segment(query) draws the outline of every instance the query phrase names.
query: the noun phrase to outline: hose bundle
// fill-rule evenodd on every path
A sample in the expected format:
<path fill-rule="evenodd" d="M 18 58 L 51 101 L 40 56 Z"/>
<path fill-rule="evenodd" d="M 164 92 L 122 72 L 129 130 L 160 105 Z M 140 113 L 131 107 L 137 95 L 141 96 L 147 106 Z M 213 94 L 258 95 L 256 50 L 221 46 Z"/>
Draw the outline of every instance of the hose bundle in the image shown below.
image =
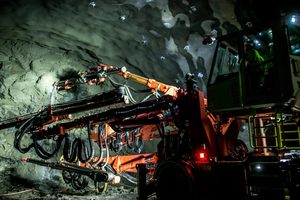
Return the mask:
<path fill-rule="evenodd" d="M 89 122 L 87 126 L 88 138 L 88 146 L 86 146 L 86 142 L 79 138 L 76 138 L 72 143 L 68 133 L 65 134 L 65 142 L 63 150 L 63 154 L 64 158 L 67 162 L 76 162 L 78 158 L 78 160 L 83 163 L 87 163 L 87 162 L 91 161 L 94 156 L 94 149 L 92 143 L 93 142 L 91 136 L 91 125 Z"/>
<path fill-rule="evenodd" d="M 128 130 L 123 133 L 121 132 L 116 133 L 115 138 L 112 135 L 110 138 L 110 149 L 114 151 L 115 152 L 120 152 L 123 148 L 123 146 L 127 146 L 128 147 L 134 151 L 138 153 L 140 153 L 144 145 L 144 143 L 141 137 L 137 137 L 137 134 L 139 134 L 140 128 L 137 128 L 129 132 Z M 125 141 L 124 143 L 123 145 L 123 141 Z"/>
<path fill-rule="evenodd" d="M 99 155 L 96 161 L 92 161 L 88 162 L 93 166 L 96 166 L 100 164 L 102 162 L 103 158 L 103 154 L 104 148 L 102 142 L 103 140 L 104 142 L 106 153 L 106 161 L 103 165 L 103 166 L 107 164 L 108 156 L 109 158 L 109 153 L 107 141 L 107 137 L 105 131 L 105 124 L 103 123 L 98 126 L 97 139 L 97 144 L 99 148 Z"/>
<path fill-rule="evenodd" d="M 71 184 L 72 187 L 77 190 L 81 190 L 85 188 L 88 184 L 88 179 L 87 181 L 86 176 L 79 174 L 74 172 L 62 171 L 62 175 L 63 179 L 66 184 Z"/>
<path fill-rule="evenodd" d="M 51 152 L 49 152 L 42 147 L 37 141 L 41 139 L 39 136 L 37 132 L 33 132 L 31 129 L 33 128 L 35 120 L 46 110 L 43 110 L 32 117 L 30 118 L 21 125 L 15 133 L 14 143 L 14 147 L 19 151 L 22 153 L 26 153 L 32 148 L 34 148 L 37 155 L 43 159 L 48 159 L 52 157 L 57 153 L 61 146 L 62 140 L 63 142 L 64 137 L 63 135 L 59 135 L 57 139 L 55 140 L 56 142 L 55 147 L 50 149 L 55 149 Z M 31 134 L 31 139 L 34 141 L 26 147 L 22 147 L 22 143 L 21 142 L 26 134 Z"/>

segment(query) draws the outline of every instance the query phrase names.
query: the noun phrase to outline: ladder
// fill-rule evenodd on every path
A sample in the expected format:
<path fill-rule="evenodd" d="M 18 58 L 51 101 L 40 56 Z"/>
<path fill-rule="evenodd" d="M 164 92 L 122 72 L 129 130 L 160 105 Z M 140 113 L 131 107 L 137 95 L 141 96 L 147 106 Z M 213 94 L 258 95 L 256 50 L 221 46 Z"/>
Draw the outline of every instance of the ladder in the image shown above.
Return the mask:
<path fill-rule="evenodd" d="M 280 137 L 279 135 L 278 128 L 278 120 L 275 114 L 258 114 L 260 115 L 249 116 L 249 135 L 250 143 L 251 147 L 257 150 L 261 150 L 264 155 L 268 155 L 269 154 L 269 150 L 280 147 L 278 142 Z"/>
<path fill-rule="evenodd" d="M 289 122 L 283 122 L 283 123 L 278 125 L 279 137 L 279 146 L 289 150 L 292 149 L 300 149 L 300 126 L 299 128 L 296 121 L 291 121 Z"/>
<path fill-rule="evenodd" d="M 285 149 L 289 150 L 296 149 L 300 149 L 300 128 L 295 120 L 287 120 L 283 114 L 274 113 L 272 114 L 263 114 L 251 116 L 249 118 L 249 130 L 250 144 L 252 148 L 257 149 L 261 149 L 263 154 L 268 155 L 268 150 L 276 149 Z"/>

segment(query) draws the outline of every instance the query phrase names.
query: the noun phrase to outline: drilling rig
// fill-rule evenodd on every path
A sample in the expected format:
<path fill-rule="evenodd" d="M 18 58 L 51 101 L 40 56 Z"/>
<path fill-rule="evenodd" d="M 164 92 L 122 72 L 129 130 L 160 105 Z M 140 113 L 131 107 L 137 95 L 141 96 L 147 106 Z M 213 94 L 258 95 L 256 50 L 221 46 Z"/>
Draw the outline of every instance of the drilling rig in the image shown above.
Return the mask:
<path fill-rule="evenodd" d="M 14 146 L 17 150 L 24 154 L 33 148 L 41 160 L 24 157 L 22 161 L 62 170 L 62 175 L 66 183 L 78 190 L 85 188 L 88 183 L 86 176 L 94 182 L 97 193 L 105 192 L 108 184 L 117 184 L 123 180 L 138 184 L 138 200 L 146 199 L 155 193 L 158 199 L 205 199 L 209 200 L 225 198 L 232 199 L 290 199 L 295 200 L 300 198 L 300 133 L 299 126 L 300 94 L 299 90 L 300 76 L 300 16 L 292 14 L 270 26 L 252 28 L 217 38 L 216 49 L 207 87 L 207 98 L 197 86 L 193 74 L 185 75 L 186 88 L 180 88 L 131 73 L 124 67 L 115 67 L 102 63 L 84 72 L 79 72 L 77 78 L 58 81 L 53 84 L 54 91 L 71 91 L 80 84 L 97 85 L 101 86 L 105 81 L 109 81 L 115 89 L 74 101 L 59 103 L 51 103 L 39 111 L 0 122 L 0 129 L 16 127 Z M 128 87 L 127 82 L 121 84 L 113 80 L 113 75 L 144 85 L 149 93 L 144 99 L 137 101 L 132 94 L 132 88 Z M 141 153 L 144 142 L 159 139 L 155 152 Z M 249 45 L 263 58 L 253 64 L 248 60 L 247 49 Z M 249 130 L 249 145 L 239 138 L 242 130 L 246 123 Z M 86 140 L 72 134 L 76 130 L 86 130 Z M 32 138 L 32 144 L 22 144 L 23 139 L 26 135 Z M 56 162 L 46 161 L 57 156 L 62 148 L 62 155 Z M 132 154 L 121 155 L 123 149 L 132 149 Z M 51 147 L 43 145 L 43 141 L 54 140 Z"/>

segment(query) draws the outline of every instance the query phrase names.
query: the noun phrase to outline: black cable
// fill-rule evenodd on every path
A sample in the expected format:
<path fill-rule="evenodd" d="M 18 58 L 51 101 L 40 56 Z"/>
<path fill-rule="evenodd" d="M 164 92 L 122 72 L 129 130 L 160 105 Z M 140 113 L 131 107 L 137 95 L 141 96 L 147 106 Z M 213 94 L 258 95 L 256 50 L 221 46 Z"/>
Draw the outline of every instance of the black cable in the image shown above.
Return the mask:
<path fill-rule="evenodd" d="M 164 155 L 166 152 L 167 147 L 167 143 L 166 141 L 167 139 L 165 137 L 165 122 L 161 121 L 163 122 L 161 122 L 158 124 L 156 124 L 158 131 L 162 140 L 163 141 L 161 141 L 163 145 L 163 148 L 162 151 Z"/>
<path fill-rule="evenodd" d="M 22 153 L 27 153 L 33 146 L 34 148 L 34 144 L 32 143 L 26 147 L 25 148 L 21 147 L 21 145 L 22 147 L 21 142 L 24 136 L 27 132 L 23 131 L 20 133 L 16 133 L 15 136 L 14 142 L 14 146 L 18 151 Z"/>
<path fill-rule="evenodd" d="M 130 144 L 130 132 L 128 131 L 126 131 L 125 134 L 126 146 L 130 148 L 131 150 L 133 147 L 133 140 Z M 132 135 L 132 141 L 133 139 L 133 132 L 131 133 Z"/>
<path fill-rule="evenodd" d="M 22 153 L 27 153 L 30 149 L 34 147 L 37 154 L 37 155 L 43 159 L 48 159 L 58 152 L 59 149 L 61 145 L 63 138 L 63 136 L 59 136 L 58 140 L 56 142 L 56 146 L 53 152 L 47 152 L 38 142 L 38 138 L 39 138 L 36 132 L 33 132 L 29 130 L 34 126 L 34 122 L 41 116 L 41 114 L 47 111 L 47 109 L 43 109 L 43 110 L 39 112 L 31 118 L 27 120 L 24 124 L 21 125 L 15 133 L 14 143 L 14 147 Z M 22 147 L 21 141 L 25 135 L 26 134 L 31 134 L 31 137 L 33 141 L 31 144 L 26 147 Z"/>
<path fill-rule="evenodd" d="M 33 125 L 35 120 L 41 113 L 39 113 L 33 116 L 33 117 L 29 119 L 21 125 L 15 133 L 14 143 L 14 147 L 22 153 L 27 153 L 34 145 L 33 143 L 24 148 L 22 147 L 21 142 L 26 133 L 28 133 L 30 128 L 32 128 Z"/>
<path fill-rule="evenodd" d="M 122 133 L 116 133 L 116 138 L 115 140 L 113 136 L 110 137 L 110 145 L 111 149 L 115 152 L 120 152 L 122 149 Z"/>
<path fill-rule="evenodd" d="M 104 133 L 105 125 L 104 123 L 103 123 L 99 125 L 98 128 L 98 132 L 97 137 L 98 141 L 97 142 L 99 149 L 99 156 L 97 160 L 93 162 L 94 161 L 90 161 L 90 164 L 93 165 L 97 164 L 103 156 L 103 150 L 102 141 Z"/>
<path fill-rule="evenodd" d="M 157 128 L 161 138 L 162 138 L 163 141 L 165 137 L 165 126 L 164 122 L 160 122 L 159 124 L 156 124 Z"/>
<path fill-rule="evenodd" d="M 64 159 L 68 162 L 75 162 L 77 160 L 78 150 L 78 138 L 77 138 L 72 142 L 71 143 L 70 137 L 68 133 L 66 133 L 65 136 L 65 142 L 63 150 L 63 155 Z"/>
<path fill-rule="evenodd" d="M 32 133 L 32 137 L 34 146 L 34 148 L 38 156 L 43 159 L 48 159 L 52 157 L 57 153 L 61 146 L 61 144 L 64 138 L 64 135 L 59 135 L 57 141 L 56 139 L 56 144 L 55 149 L 51 152 L 47 152 L 38 142 L 37 137 L 38 139 L 37 133 Z"/>
<path fill-rule="evenodd" d="M 88 140 L 89 148 L 87 147 L 86 146 L 84 141 L 83 140 L 79 140 L 78 147 L 78 158 L 80 162 L 85 163 L 89 162 L 94 156 L 94 149 L 92 143 L 93 142 L 91 136 L 91 123 L 88 123 L 87 128 L 88 136 Z"/>
<path fill-rule="evenodd" d="M 80 174 L 71 172 L 70 174 L 71 176 L 71 185 L 74 189 L 78 190 L 82 190 L 83 189 L 88 185 L 88 181 L 87 181 L 86 177 Z"/>
<path fill-rule="evenodd" d="M 96 193 L 100 193 L 100 194 L 105 192 L 107 187 L 107 183 L 103 182 L 94 181 L 94 185 L 96 189 Z"/>
<path fill-rule="evenodd" d="M 63 138 L 63 136 L 59 136 L 58 140 L 56 142 L 56 146 L 53 152 L 47 152 L 38 142 L 39 137 L 38 137 L 37 133 L 29 129 L 32 129 L 36 120 L 40 118 L 43 113 L 48 112 L 48 108 L 44 108 L 39 112 L 22 124 L 15 133 L 14 143 L 14 147 L 22 153 L 27 153 L 31 148 L 35 148 L 37 155 L 43 159 L 48 159 L 54 155 L 56 153 L 57 153 L 61 145 Z M 22 143 L 21 145 L 22 140 L 25 135 L 26 134 L 31 134 L 31 138 L 33 141 L 31 144 L 26 147 L 22 147 Z"/>
<path fill-rule="evenodd" d="M 144 142 L 141 136 L 140 137 L 136 137 L 137 133 L 138 134 L 140 130 L 140 128 L 138 128 L 133 131 L 133 135 L 134 149 L 133 149 L 136 153 L 140 153 L 144 145 Z"/>
<path fill-rule="evenodd" d="M 110 136 L 109 139 L 110 149 L 114 151 L 115 152 L 117 152 L 117 149 L 115 143 L 116 143 L 113 136 Z"/>
<path fill-rule="evenodd" d="M 119 151 L 121 151 L 123 147 L 122 139 L 123 133 L 121 132 L 117 133 L 116 134 L 116 142 L 118 150 Z"/>

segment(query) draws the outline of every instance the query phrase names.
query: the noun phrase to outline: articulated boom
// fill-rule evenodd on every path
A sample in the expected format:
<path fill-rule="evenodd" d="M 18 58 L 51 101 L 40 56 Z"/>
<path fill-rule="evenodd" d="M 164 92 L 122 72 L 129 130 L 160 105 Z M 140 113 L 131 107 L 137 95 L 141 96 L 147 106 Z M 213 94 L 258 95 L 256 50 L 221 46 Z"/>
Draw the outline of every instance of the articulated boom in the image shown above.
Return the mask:
<path fill-rule="evenodd" d="M 155 174 L 158 165 L 167 160 L 182 160 L 193 165 L 206 164 L 220 156 L 228 157 L 232 149 L 238 132 L 237 123 L 231 123 L 236 120 L 231 118 L 228 122 L 221 125 L 214 116 L 206 111 L 207 102 L 202 92 L 196 87 L 192 75 L 187 76 L 187 89 L 182 89 L 136 75 L 127 71 L 125 67 L 119 68 L 102 64 L 83 72 L 78 73 L 79 78 L 60 81 L 53 84 L 54 89 L 60 91 L 70 91 L 79 84 L 100 85 L 108 78 L 114 74 L 120 75 L 148 87 L 155 98 L 149 99 L 149 95 L 142 102 L 134 102 L 129 89 L 126 85 L 118 85 L 114 90 L 95 95 L 81 100 L 63 103 L 51 104 L 38 112 L 22 116 L 0 122 L 0 128 L 16 127 L 14 147 L 22 153 L 26 153 L 33 148 L 41 159 L 48 159 L 58 154 L 59 149 L 63 149 L 63 156 L 56 162 L 50 162 L 28 158 L 21 158 L 24 161 L 46 166 L 63 171 L 63 177 L 66 183 L 70 183 L 75 189 L 83 189 L 87 184 L 85 177 L 90 177 L 95 183 L 97 192 L 104 192 L 107 183 L 115 184 L 120 182 L 120 177 L 135 183 L 137 178 L 131 175 L 137 172 L 137 165 L 145 164 L 147 168 L 146 172 L 152 177 L 152 183 L 157 178 Z M 156 150 L 152 152 L 141 154 L 144 142 L 160 139 Z M 227 130 L 233 131 L 230 135 L 226 136 L 230 143 L 216 142 L 216 134 L 225 137 Z M 32 143 L 26 146 L 22 143 L 26 134 L 32 137 Z M 41 141 L 54 140 L 54 146 L 44 147 Z M 119 155 L 123 150 L 132 152 L 125 156 Z M 79 117 L 72 117 L 80 113 Z M 164 93 L 163 97 L 158 93 Z M 85 135 L 83 129 L 87 130 Z M 93 113 L 85 114 L 89 111 Z"/>

